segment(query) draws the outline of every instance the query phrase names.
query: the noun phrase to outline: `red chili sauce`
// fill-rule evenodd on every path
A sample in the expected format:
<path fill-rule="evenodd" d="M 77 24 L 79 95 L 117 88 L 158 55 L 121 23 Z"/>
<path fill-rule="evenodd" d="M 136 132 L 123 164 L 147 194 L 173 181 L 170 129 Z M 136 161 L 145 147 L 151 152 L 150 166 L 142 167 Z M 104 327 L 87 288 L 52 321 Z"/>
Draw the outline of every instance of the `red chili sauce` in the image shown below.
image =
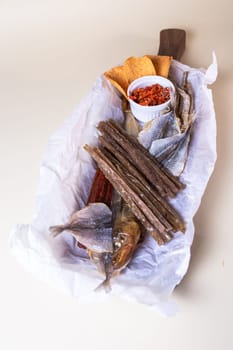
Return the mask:
<path fill-rule="evenodd" d="M 138 88 L 134 89 L 132 93 L 129 97 L 131 99 L 135 102 L 143 106 L 153 106 L 162 104 L 166 102 L 170 99 L 170 92 L 168 87 L 164 87 L 157 83 L 143 88 Z"/>

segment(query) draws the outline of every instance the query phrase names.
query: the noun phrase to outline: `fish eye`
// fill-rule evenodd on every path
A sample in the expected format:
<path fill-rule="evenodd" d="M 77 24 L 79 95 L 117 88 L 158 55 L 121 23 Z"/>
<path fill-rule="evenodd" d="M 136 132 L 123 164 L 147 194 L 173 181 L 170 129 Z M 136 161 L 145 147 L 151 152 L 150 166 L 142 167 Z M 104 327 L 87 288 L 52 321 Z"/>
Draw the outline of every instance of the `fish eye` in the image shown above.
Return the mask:
<path fill-rule="evenodd" d="M 114 248 L 116 249 L 120 249 L 121 247 L 121 242 L 117 241 L 115 242 L 114 243 Z"/>

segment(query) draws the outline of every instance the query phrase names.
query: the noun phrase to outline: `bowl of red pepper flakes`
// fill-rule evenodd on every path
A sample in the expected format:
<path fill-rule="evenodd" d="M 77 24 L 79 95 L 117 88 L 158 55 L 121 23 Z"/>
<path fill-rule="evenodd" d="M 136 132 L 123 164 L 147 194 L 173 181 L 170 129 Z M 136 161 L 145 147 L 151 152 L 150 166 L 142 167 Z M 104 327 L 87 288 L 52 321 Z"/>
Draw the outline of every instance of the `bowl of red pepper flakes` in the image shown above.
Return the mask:
<path fill-rule="evenodd" d="M 128 99 L 130 106 L 132 112 L 136 119 L 142 122 L 147 122 L 164 113 L 170 109 L 171 105 L 171 100 L 175 93 L 175 88 L 173 84 L 169 79 L 159 76 L 154 75 L 152 76 L 145 76 L 137 79 L 132 82 L 129 86 L 127 92 Z"/>

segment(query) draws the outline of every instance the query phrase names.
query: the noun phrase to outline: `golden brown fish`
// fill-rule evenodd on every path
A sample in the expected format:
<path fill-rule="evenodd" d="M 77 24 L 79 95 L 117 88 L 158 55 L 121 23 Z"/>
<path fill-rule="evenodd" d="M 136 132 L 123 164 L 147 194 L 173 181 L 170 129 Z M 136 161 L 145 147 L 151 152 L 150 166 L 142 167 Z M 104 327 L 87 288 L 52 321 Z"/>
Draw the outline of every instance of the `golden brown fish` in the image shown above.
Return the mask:
<path fill-rule="evenodd" d="M 114 202 L 113 211 L 113 220 L 114 220 L 112 233 L 113 237 L 113 248 L 114 248 L 112 260 L 114 271 L 119 272 L 127 266 L 133 256 L 135 251 L 141 235 L 141 231 L 142 227 L 126 203 L 123 201 L 118 193 L 114 193 L 113 202 Z"/>

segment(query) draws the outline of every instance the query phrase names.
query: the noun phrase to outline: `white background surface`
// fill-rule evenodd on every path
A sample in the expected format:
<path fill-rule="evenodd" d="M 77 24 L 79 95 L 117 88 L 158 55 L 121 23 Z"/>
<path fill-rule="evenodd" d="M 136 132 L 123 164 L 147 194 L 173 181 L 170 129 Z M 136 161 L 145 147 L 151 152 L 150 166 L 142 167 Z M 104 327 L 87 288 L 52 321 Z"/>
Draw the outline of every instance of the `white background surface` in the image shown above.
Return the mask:
<path fill-rule="evenodd" d="M 232 215 L 233 199 L 232 174 L 233 166 L 231 161 L 233 149 L 232 136 L 233 122 L 232 93 L 233 85 L 232 62 L 232 37 L 233 27 L 231 2 L 227 0 L 220 1 L 197 1 L 190 3 L 183 0 L 162 2 L 149 0 L 120 0 L 112 3 L 103 0 L 95 1 L 6 1 L 0 2 L 0 112 L 0 161 L 1 178 L 0 189 L 1 288 L 0 293 L 0 348 L 5 350 L 24 349 L 109 349 L 169 349 L 230 350 L 233 346 L 233 307 L 232 296 L 233 292 L 232 271 L 233 264 L 232 243 Z M 88 93 L 96 78 L 104 71 L 132 55 L 138 56 L 156 52 L 158 48 L 160 29 L 174 27 L 185 29 L 187 33 L 187 46 L 182 61 L 195 67 L 207 67 L 212 61 L 212 49 L 216 52 L 219 65 L 219 76 L 213 88 L 218 130 L 218 161 L 199 210 L 195 218 L 196 232 L 189 271 L 181 284 L 174 292 L 174 299 L 180 306 L 180 314 L 170 319 L 165 319 L 144 306 L 131 304 L 112 298 L 103 304 L 85 305 L 36 280 L 19 265 L 9 253 L 8 238 L 11 228 L 17 223 L 29 223 L 33 215 L 40 163 L 50 135 L 75 108 L 83 97 Z"/>

